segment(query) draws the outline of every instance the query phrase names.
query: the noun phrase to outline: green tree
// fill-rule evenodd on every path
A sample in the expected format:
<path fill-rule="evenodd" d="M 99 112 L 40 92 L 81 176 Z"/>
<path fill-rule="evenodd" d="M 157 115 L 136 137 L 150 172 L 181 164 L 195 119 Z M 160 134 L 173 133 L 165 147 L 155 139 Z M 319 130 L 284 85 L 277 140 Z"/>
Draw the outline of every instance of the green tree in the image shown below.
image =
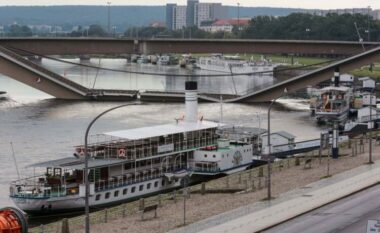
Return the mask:
<path fill-rule="evenodd" d="M 101 26 L 96 24 L 92 24 L 94 25 L 90 25 L 88 29 L 88 36 L 97 37 L 103 37 L 107 35 L 107 34 Z"/>
<path fill-rule="evenodd" d="M 13 24 L 12 26 L 11 24 L 9 31 L 9 35 L 13 37 L 28 37 L 32 36 L 32 32 L 30 28 L 27 26 L 21 26 L 17 24 Z"/>

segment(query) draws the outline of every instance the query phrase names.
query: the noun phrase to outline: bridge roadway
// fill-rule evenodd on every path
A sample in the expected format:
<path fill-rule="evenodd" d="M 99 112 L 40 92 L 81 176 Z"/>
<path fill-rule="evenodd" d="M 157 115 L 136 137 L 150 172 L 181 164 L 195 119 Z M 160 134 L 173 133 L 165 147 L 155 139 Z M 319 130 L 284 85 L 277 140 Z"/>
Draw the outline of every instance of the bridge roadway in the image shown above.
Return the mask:
<path fill-rule="evenodd" d="M 107 55 L 130 54 L 150 54 L 173 53 L 236 53 L 283 54 L 329 55 L 334 56 L 349 56 L 362 51 L 362 44 L 358 42 L 346 41 L 325 41 L 303 40 L 292 40 L 244 39 L 227 39 L 137 39 L 94 38 L 93 38 L 0 38 L 0 46 L 16 48 L 38 54 L 45 55 L 69 55 L 98 54 Z M 367 50 L 379 46 L 380 42 L 364 42 L 363 45 Z"/>
<path fill-rule="evenodd" d="M 183 101 L 184 97 L 184 93 L 167 92 L 150 91 L 140 92 L 136 90 L 107 90 L 89 89 L 78 84 L 48 70 L 24 58 L 18 54 L 4 47 L 0 47 L 0 72 L 25 84 L 61 99 L 86 99 L 109 100 L 130 100 L 138 98 L 142 100 L 161 101 Z M 285 88 L 291 93 L 309 86 L 315 85 L 332 77 L 336 68 L 339 68 L 341 73 L 344 73 L 380 60 L 380 46 L 372 49 L 307 73 L 259 90 L 253 90 L 244 95 L 239 96 L 233 95 L 223 95 L 223 102 L 265 102 L 281 96 Z M 201 93 L 199 97 L 201 101 L 209 101 L 220 102 L 219 95 L 205 94 Z"/>

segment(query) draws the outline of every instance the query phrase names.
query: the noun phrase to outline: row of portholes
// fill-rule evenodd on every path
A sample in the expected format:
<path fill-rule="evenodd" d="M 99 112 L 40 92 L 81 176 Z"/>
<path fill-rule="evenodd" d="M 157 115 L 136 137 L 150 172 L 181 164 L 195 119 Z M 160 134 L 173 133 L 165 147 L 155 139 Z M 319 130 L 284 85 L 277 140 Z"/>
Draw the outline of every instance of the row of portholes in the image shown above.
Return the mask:
<path fill-rule="evenodd" d="M 247 149 L 242 151 L 247 152 L 252 151 L 252 149 L 251 149 Z M 204 154 L 204 156 L 206 159 L 208 155 L 206 154 Z M 214 155 L 212 155 L 213 158 L 217 158 L 216 157 L 215 153 Z M 224 158 L 224 154 L 222 154 L 222 158 Z M 227 154 L 227 158 L 229 156 L 228 152 Z"/>
<path fill-rule="evenodd" d="M 130 190 L 131 193 L 135 193 L 136 192 L 136 188 L 137 186 L 132 186 Z M 128 188 L 124 188 L 122 192 L 122 195 L 127 195 L 128 193 Z M 118 197 L 119 195 L 119 190 L 115 190 L 113 193 L 114 197 Z M 105 192 L 105 199 L 109 199 L 111 195 L 111 192 L 107 192 L 106 194 Z M 102 194 L 97 194 L 95 200 L 97 201 L 101 200 Z M 137 187 L 139 187 L 139 192 L 143 191 L 144 189 L 144 184 L 142 184 Z M 151 188 L 152 184 L 153 183 L 149 183 L 147 184 L 146 185 L 146 189 L 148 190 Z M 154 188 L 157 188 L 159 183 L 160 182 L 156 181 L 154 183 Z M 166 185 L 165 184 L 165 182 L 163 179 L 162 181 L 162 186 Z"/>

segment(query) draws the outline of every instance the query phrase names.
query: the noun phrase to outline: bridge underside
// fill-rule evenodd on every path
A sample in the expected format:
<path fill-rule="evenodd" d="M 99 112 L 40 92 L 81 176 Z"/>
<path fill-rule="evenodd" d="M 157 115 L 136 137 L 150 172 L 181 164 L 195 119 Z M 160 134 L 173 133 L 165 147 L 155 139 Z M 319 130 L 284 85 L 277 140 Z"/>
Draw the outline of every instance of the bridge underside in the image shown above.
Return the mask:
<path fill-rule="evenodd" d="M 340 69 L 340 73 L 345 73 L 372 63 L 380 61 L 380 47 L 368 51 L 334 63 L 325 67 L 316 70 L 290 79 L 274 85 L 265 89 L 242 96 L 234 99 L 228 100 L 228 102 L 264 102 L 272 100 L 282 95 L 283 94 L 285 87 L 289 93 L 295 92 L 298 90 L 303 89 L 309 86 L 314 86 L 321 82 L 331 79 L 334 75 L 335 68 L 337 67 Z"/>
<path fill-rule="evenodd" d="M 150 54 L 173 53 L 236 53 L 283 54 L 327 55 L 332 56 L 348 56 L 362 51 L 362 44 L 355 42 L 323 41 L 307 41 L 285 40 L 229 40 L 207 39 L 137 39 L 139 40 L 127 39 L 97 38 L 5 38 L 0 40 L 0 46 L 16 48 L 43 55 L 68 55 L 99 54 L 106 55 L 129 54 Z M 378 42 L 365 42 L 363 45 L 368 49 L 379 46 Z"/>
<path fill-rule="evenodd" d="M 51 95 L 57 98 L 64 99 L 85 99 L 84 96 L 71 91 L 52 81 L 43 77 L 37 73 L 32 71 L 31 70 L 10 61 L 0 56 L 0 72 L 5 75 L 29 86 L 36 89 Z"/>

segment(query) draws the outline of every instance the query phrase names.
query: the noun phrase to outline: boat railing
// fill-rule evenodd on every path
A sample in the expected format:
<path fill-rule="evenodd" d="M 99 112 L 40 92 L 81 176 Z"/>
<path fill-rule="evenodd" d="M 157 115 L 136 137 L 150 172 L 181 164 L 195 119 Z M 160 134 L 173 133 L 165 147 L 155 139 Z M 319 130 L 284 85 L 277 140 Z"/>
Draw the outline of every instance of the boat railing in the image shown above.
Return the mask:
<path fill-rule="evenodd" d="M 119 176 L 115 176 L 107 180 L 99 180 L 95 182 L 95 190 L 96 192 L 117 188 L 142 182 L 163 177 L 164 173 L 172 172 L 187 168 L 186 167 L 186 163 L 181 163 L 174 165 L 175 164 L 170 165 L 164 169 L 159 170 L 158 172 L 145 173 L 141 170 L 136 173 L 139 175 L 125 174 Z"/>
<path fill-rule="evenodd" d="M 62 185 L 50 186 L 46 184 L 42 183 L 37 183 L 35 184 L 26 184 L 20 185 L 12 184 L 10 187 L 10 196 L 16 198 L 42 199 L 46 198 L 59 197 L 66 196 L 67 194 L 66 190 L 67 190 L 65 185 Z"/>
<path fill-rule="evenodd" d="M 126 148 L 125 151 L 125 156 L 127 160 L 142 159 L 166 153 L 168 152 L 164 152 L 160 153 L 158 151 L 158 147 L 167 144 L 172 144 L 170 142 L 159 144 L 158 144 L 147 146 L 146 146 L 139 148 Z M 180 142 L 176 142 L 172 143 L 174 148 L 175 149 L 171 152 L 178 152 L 186 150 L 194 149 L 216 144 L 217 142 L 217 138 L 215 137 L 205 137 L 205 138 L 189 140 L 185 140 Z"/>

